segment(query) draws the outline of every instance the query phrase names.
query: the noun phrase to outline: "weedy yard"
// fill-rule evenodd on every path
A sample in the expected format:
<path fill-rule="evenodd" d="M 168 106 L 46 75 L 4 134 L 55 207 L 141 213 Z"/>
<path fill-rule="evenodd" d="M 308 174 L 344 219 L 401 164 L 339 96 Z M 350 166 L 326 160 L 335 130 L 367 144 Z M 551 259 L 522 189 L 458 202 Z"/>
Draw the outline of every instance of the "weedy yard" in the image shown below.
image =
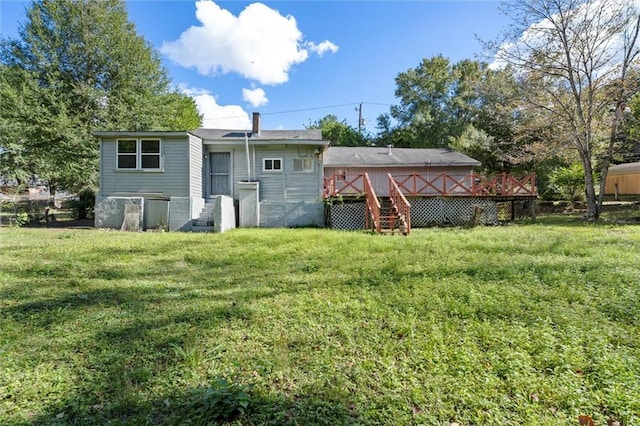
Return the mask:
<path fill-rule="evenodd" d="M 223 234 L 141 233 L 132 234 L 90 230 L 0 229 L 0 424 L 200 424 L 228 421 L 240 424 L 309 425 L 317 424 L 536 425 L 576 425 L 579 415 L 590 415 L 599 426 L 612 419 L 626 425 L 640 424 L 640 226 L 591 225 L 575 222 L 549 224 L 542 220 L 535 224 L 470 229 L 450 228 L 417 230 L 409 237 L 304 229 L 289 230 L 239 229 Z"/>

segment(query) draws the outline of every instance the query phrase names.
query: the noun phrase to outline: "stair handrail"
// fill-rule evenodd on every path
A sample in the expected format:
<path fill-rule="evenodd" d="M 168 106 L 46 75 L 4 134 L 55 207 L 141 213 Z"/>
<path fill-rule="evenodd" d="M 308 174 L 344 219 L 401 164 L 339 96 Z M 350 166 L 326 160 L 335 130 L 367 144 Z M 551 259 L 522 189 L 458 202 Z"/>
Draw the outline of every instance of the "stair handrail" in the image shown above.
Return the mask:
<path fill-rule="evenodd" d="M 410 235 L 411 229 L 410 204 L 398 186 L 393 176 L 389 172 L 388 176 L 389 188 L 389 195 L 391 202 L 394 206 L 404 227 L 403 235 Z"/>
<path fill-rule="evenodd" d="M 365 194 L 366 207 L 365 216 L 365 227 L 368 228 L 370 227 L 370 222 L 372 219 L 375 232 L 381 233 L 380 216 L 380 212 L 381 206 L 377 196 L 367 173 L 364 173 L 363 183 Z"/>
<path fill-rule="evenodd" d="M 327 198 L 334 197 L 337 193 L 335 186 L 335 175 L 332 175 L 328 177 L 323 177 L 323 198 Z"/>

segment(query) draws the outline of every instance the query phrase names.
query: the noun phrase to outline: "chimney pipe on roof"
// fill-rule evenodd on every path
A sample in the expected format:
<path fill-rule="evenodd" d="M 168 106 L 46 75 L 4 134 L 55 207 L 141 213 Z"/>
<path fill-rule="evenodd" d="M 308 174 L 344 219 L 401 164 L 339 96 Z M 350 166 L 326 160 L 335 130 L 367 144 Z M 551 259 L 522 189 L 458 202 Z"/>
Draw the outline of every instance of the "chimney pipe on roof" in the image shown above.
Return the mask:
<path fill-rule="evenodd" d="M 388 146 L 387 144 L 387 155 L 391 155 L 392 154 L 391 150 L 394 146 L 393 144 L 389 144 Z"/>
<path fill-rule="evenodd" d="M 252 124 L 252 133 L 256 135 L 260 135 L 260 113 L 258 112 L 253 112 L 252 119 L 253 117 Z"/>

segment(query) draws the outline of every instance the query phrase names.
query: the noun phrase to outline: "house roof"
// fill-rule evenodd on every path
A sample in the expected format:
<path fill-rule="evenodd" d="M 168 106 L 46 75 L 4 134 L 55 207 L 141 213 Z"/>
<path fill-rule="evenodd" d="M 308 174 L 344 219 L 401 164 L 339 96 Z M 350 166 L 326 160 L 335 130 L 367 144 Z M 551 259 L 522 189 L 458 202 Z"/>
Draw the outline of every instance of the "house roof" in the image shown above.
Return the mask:
<path fill-rule="evenodd" d="M 160 131 L 97 131 L 92 134 L 97 137 L 133 137 L 137 138 L 144 137 L 167 137 L 186 136 L 190 134 L 202 139 L 204 144 L 219 144 L 232 145 L 245 143 L 245 135 L 247 135 L 250 144 L 255 145 L 265 145 L 277 143 L 281 144 L 286 143 L 302 145 L 320 145 L 329 146 L 329 141 L 322 140 L 322 133 L 320 129 L 291 130 L 262 130 L 259 135 L 251 132 L 250 130 L 238 130 L 210 129 L 200 128 L 195 130 L 178 132 Z"/>
<path fill-rule="evenodd" d="M 619 164 L 612 166 L 608 169 L 608 173 L 613 175 L 622 174 L 636 173 L 640 173 L 640 162 L 634 162 L 630 163 Z"/>
<path fill-rule="evenodd" d="M 97 131 L 92 133 L 96 137 L 116 137 L 123 138 L 130 137 L 134 138 L 147 137 L 170 137 L 185 136 L 189 133 L 185 131 Z"/>
<path fill-rule="evenodd" d="M 213 144 L 217 143 L 232 144 L 245 144 L 245 134 L 252 145 L 259 144 L 287 143 L 319 145 L 328 145 L 330 142 L 322 140 L 322 133 L 320 129 L 290 130 L 261 130 L 259 134 L 253 133 L 247 130 L 237 130 L 207 129 L 202 128 L 191 131 L 190 133 L 201 138 L 205 144 Z"/>
<path fill-rule="evenodd" d="M 480 162 L 461 153 L 446 149 L 404 148 L 370 147 L 329 147 L 325 153 L 324 165 L 330 167 L 383 167 L 436 166 L 479 166 Z"/>

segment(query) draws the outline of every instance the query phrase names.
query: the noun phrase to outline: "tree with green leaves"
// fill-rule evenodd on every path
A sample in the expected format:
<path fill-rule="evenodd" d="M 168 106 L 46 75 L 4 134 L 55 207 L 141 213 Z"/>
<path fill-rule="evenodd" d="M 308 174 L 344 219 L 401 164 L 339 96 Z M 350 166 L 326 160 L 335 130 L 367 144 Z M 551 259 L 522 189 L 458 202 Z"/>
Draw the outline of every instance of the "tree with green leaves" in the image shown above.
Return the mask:
<path fill-rule="evenodd" d="M 334 114 L 330 114 L 304 127 L 308 129 L 321 129 L 323 139 L 330 141 L 332 146 L 367 146 L 371 144 L 369 137 L 346 123 L 346 119 L 341 121 Z"/>
<path fill-rule="evenodd" d="M 640 93 L 636 93 L 630 100 L 628 108 L 625 109 L 623 125 L 621 130 L 620 145 L 616 151 L 617 155 L 614 162 L 619 163 L 637 162 L 640 161 Z"/>
<path fill-rule="evenodd" d="M 456 67 L 445 57 L 439 55 L 429 59 L 425 59 L 415 68 L 399 73 L 396 79 L 396 89 L 395 94 L 400 103 L 391 107 L 390 116 L 398 122 L 400 128 L 407 128 L 411 130 L 412 138 L 403 142 L 405 146 L 445 147 L 448 143 L 448 137 L 453 133 L 458 134 L 462 132 L 454 128 L 460 123 L 458 120 L 465 111 L 453 99 L 459 95 L 464 96 L 463 92 L 468 86 L 465 80 L 472 72 L 466 64 Z"/>
<path fill-rule="evenodd" d="M 529 107 L 537 109 L 554 128 L 556 134 L 563 135 L 574 148 L 583 168 L 588 219 L 597 219 L 601 210 L 604 183 L 607 168 L 613 156 L 619 126 L 631 95 L 637 91 L 637 80 L 629 77 L 638 65 L 640 13 L 636 5 L 626 0 L 514 0 L 504 2 L 504 11 L 512 20 L 506 39 L 489 47 L 496 52 L 498 62 L 511 65 L 525 78 L 529 87 L 523 99 Z M 599 198 L 596 190 L 598 165 L 602 173 Z"/>
<path fill-rule="evenodd" d="M 398 74 L 396 81 L 396 95 L 401 102 L 391 107 L 390 114 L 378 117 L 378 137 L 375 143 L 383 145 L 391 142 L 396 146 L 419 147 L 450 147 L 468 154 L 481 161 L 486 171 L 502 171 L 509 166 L 507 156 L 514 148 L 514 138 L 513 133 L 515 101 L 519 98 L 520 88 L 512 73 L 507 70 L 492 70 L 486 63 L 470 60 L 453 63 L 441 55 L 422 61 L 417 67 Z M 392 127 L 392 119 L 398 123 Z"/>
<path fill-rule="evenodd" d="M 6 173 L 16 167 L 16 178 L 31 174 L 48 182 L 52 189 L 78 190 L 86 186 L 93 186 L 97 183 L 98 153 L 97 141 L 91 134 L 97 130 L 184 130 L 201 126 L 201 118 L 192 99 L 173 90 L 158 54 L 137 32 L 128 17 L 124 0 L 37 0 L 28 9 L 26 23 L 20 27 L 19 39 L 3 40 L 0 46 L 0 93 L 3 97 L 3 107 L 0 113 L 0 145 L 12 153 L 2 157 L 0 172 Z"/>
<path fill-rule="evenodd" d="M 572 209 L 574 205 L 574 202 L 580 199 L 580 195 L 583 194 L 584 188 L 584 172 L 581 163 L 577 162 L 565 167 L 559 167 L 555 169 L 550 173 L 549 178 L 556 191 L 562 194 L 571 204 Z"/>

